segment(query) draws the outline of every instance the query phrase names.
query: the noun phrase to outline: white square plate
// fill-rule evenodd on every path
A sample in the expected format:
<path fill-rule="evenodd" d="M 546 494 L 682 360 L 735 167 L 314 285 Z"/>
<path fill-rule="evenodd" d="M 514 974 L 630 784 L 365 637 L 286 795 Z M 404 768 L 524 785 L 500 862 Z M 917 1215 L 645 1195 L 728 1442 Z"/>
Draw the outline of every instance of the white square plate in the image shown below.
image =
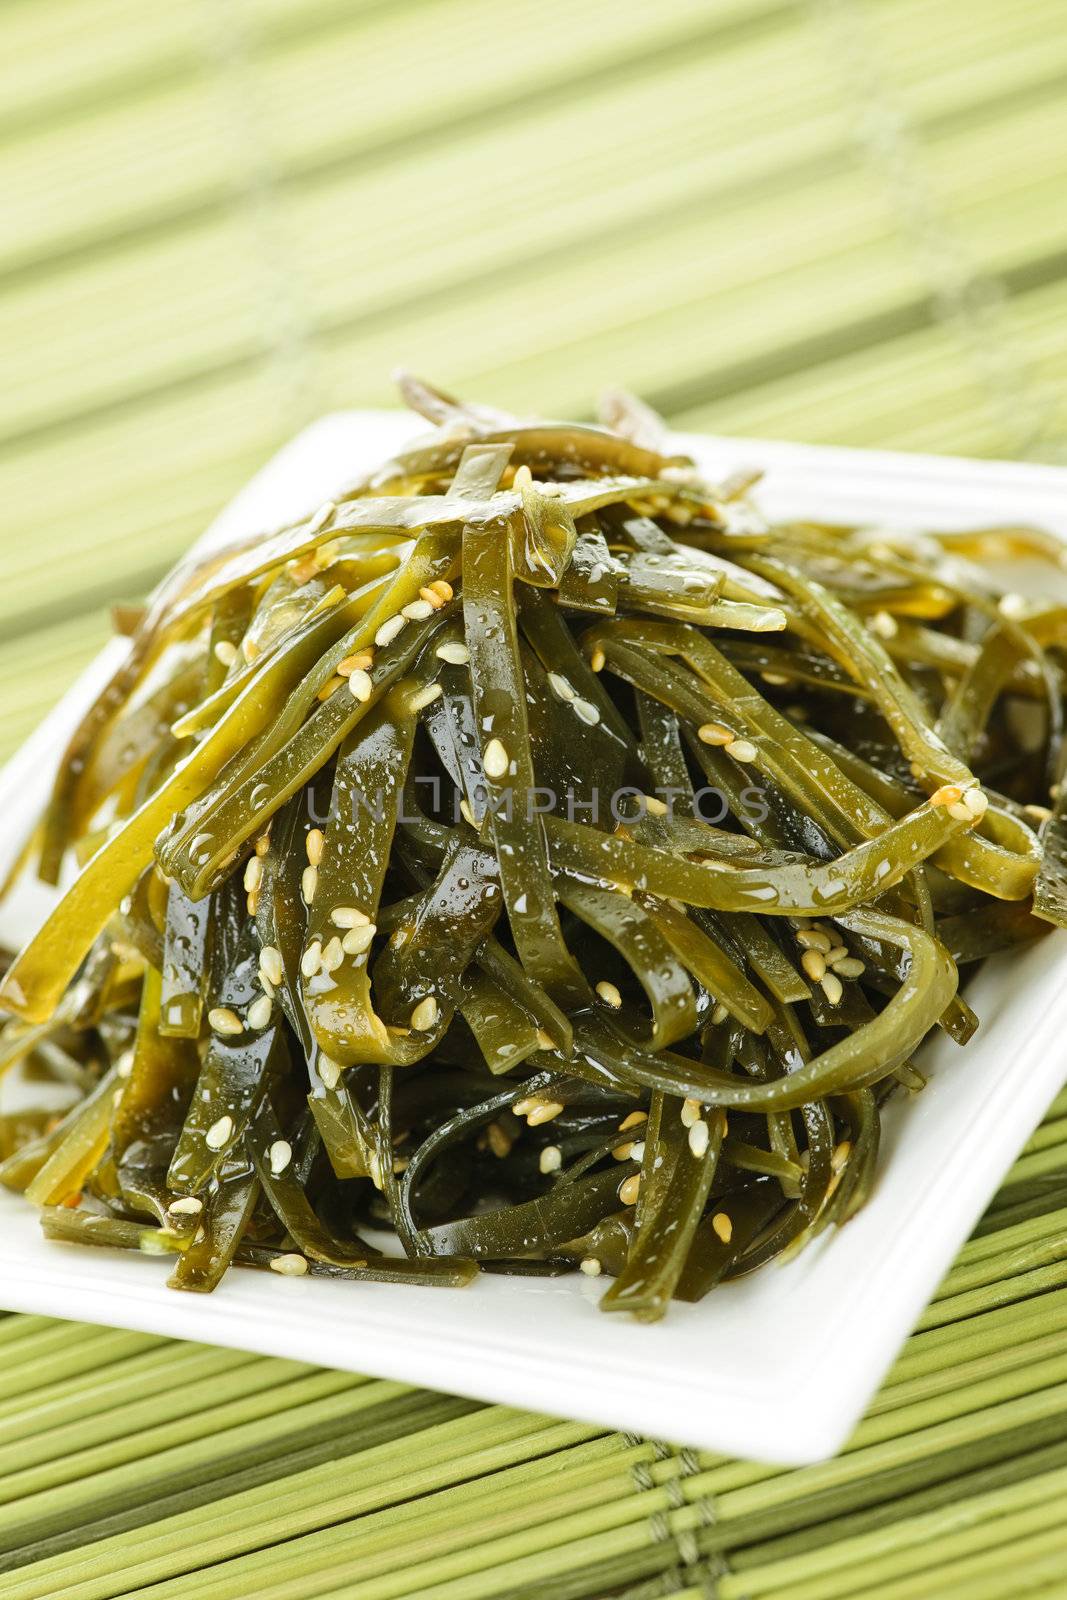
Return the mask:
<path fill-rule="evenodd" d="M 839 1234 L 823 1238 L 795 1261 L 718 1289 L 699 1306 L 675 1305 L 664 1322 L 650 1328 L 596 1312 L 601 1286 L 586 1279 L 538 1280 L 486 1276 L 467 1290 L 434 1290 L 233 1272 L 210 1298 L 166 1290 L 164 1261 L 44 1241 L 30 1206 L 0 1192 L 0 1306 L 130 1328 L 350 1369 L 745 1456 L 793 1464 L 821 1459 L 842 1446 L 949 1264 L 1067 1074 L 1067 941 L 1055 934 L 1018 958 L 991 964 L 967 992 L 983 1024 L 965 1051 L 938 1037 L 922 1058 L 933 1079 L 917 1100 L 887 1111 L 881 1180 L 868 1207 Z M 771 516 L 811 516 L 918 527 L 1033 522 L 1067 535 L 1067 473 L 1047 468 L 694 437 L 682 441 L 714 478 L 741 465 L 766 469 L 759 500 Z M 412 420 L 397 413 L 348 413 L 325 417 L 283 450 L 222 515 L 205 538 L 213 543 L 299 515 L 411 435 Z M 40 804 L 62 738 L 104 670 L 96 662 L 0 776 L 0 812 L 9 841 Z M 38 888 L 5 907 L 0 930 L 10 940 L 30 929 L 46 902 Z"/>

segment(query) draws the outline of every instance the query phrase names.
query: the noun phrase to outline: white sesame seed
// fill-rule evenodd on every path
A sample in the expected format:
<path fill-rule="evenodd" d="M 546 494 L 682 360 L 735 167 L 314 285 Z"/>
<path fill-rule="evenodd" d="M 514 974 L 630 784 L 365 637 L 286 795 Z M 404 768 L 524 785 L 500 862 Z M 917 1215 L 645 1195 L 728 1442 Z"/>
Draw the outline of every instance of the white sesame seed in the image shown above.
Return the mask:
<path fill-rule="evenodd" d="M 852 979 L 861 976 L 865 969 L 865 963 L 861 960 L 850 955 L 833 962 L 833 971 L 841 977 Z"/>
<path fill-rule="evenodd" d="M 619 1124 L 619 1131 L 623 1132 L 643 1124 L 647 1121 L 648 1113 L 641 1110 L 635 1110 L 628 1114 Z"/>
<path fill-rule="evenodd" d="M 547 1175 L 560 1169 L 562 1161 L 562 1154 L 560 1148 L 555 1145 L 548 1145 L 541 1152 L 539 1158 L 539 1169 L 542 1174 Z"/>
<path fill-rule="evenodd" d="M 622 996 L 617 986 L 609 981 L 602 980 L 595 985 L 597 995 L 608 1005 L 614 1009 L 619 1009 L 622 1005 Z"/>
<path fill-rule="evenodd" d="M 640 1173 L 634 1173 L 622 1181 L 618 1190 L 618 1197 L 623 1206 L 635 1205 L 640 1189 Z"/>
<path fill-rule="evenodd" d="M 288 1167 L 292 1159 L 292 1148 L 289 1142 L 283 1139 L 278 1139 L 269 1146 L 268 1157 L 270 1169 L 273 1176 L 280 1176 Z"/>
<path fill-rule="evenodd" d="M 845 945 L 840 943 L 833 946 L 825 955 L 825 962 L 828 967 L 836 967 L 837 963 L 848 956 L 848 950 Z"/>
<path fill-rule="evenodd" d="M 372 944 L 376 931 L 376 926 L 370 922 L 363 926 L 351 928 L 344 934 L 341 942 L 343 952 L 348 955 L 356 955 L 364 953 Z"/>
<path fill-rule="evenodd" d="M 169 1203 L 167 1210 L 177 1215 L 198 1215 L 203 1209 L 203 1201 L 197 1197 L 190 1196 L 177 1199 Z"/>
<path fill-rule="evenodd" d="M 977 820 L 984 816 L 988 808 L 988 797 L 982 789 L 977 787 L 970 787 L 963 794 L 962 803 L 972 817 Z"/>
<path fill-rule="evenodd" d="M 470 660 L 470 652 L 466 645 L 459 641 L 447 641 L 436 648 L 435 653 L 437 657 L 448 664 L 457 665 L 467 665 Z"/>
<path fill-rule="evenodd" d="M 796 941 L 803 948 L 817 951 L 825 955 L 832 947 L 832 941 L 829 935 L 818 929 L 803 928 L 796 932 Z"/>
<path fill-rule="evenodd" d="M 316 867 L 320 864 L 324 850 L 325 838 L 321 828 L 311 828 L 305 838 L 305 848 L 308 861 L 311 865 Z"/>
<path fill-rule="evenodd" d="M 657 816 L 662 816 L 667 814 L 669 809 L 665 802 L 654 796 L 644 795 L 643 802 L 645 809 L 650 815 Z"/>
<path fill-rule="evenodd" d="M 564 1107 L 562 1103 L 552 1100 L 538 1100 L 527 1113 L 527 1122 L 530 1127 L 538 1126 L 554 1119 L 562 1113 Z"/>
<path fill-rule="evenodd" d="M 835 1006 L 839 1004 L 843 995 L 843 986 L 839 977 L 830 971 L 821 979 L 821 986 L 829 1004 Z"/>
<path fill-rule="evenodd" d="M 430 587 L 424 586 L 419 589 L 419 597 L 430 605 L 431 609 L 435 611 L 441 609 L 445 602 L 442 596 Z"/>
<path fill-rule="evenodd" d="M 117 1060 L 115 1066 L 117 1077 L 124 1080 L 132 1076 L 134 1061 L 134 1050 L 130 1048 L 123 1052 Z"/>
<path fill-rule="evenodd" d="M 357 908 L 341 905 L 335 907 L 330 914 L 330 919 L 335 926 L 341 928 L 351 928 L 369 925 L 370 919 L 363 911 Z"/>
<path fill-rule="evenodd" d="M 309 906 L 313 903 L 317 889 L 318 879 L 318 869 L 314 865 L 310 865 L 303 870 L 301 881 L 301 892 L 305 903 Z"/>
<path fill-rule="evenodd" d="M 725 746 L 725 752 L 735 760 L 744 763 L 754 762 L 757 758 L 758 751 L 752 743 L 743 739 L 735 739 Z"/>
<path fill-rule="evenodd" d="M 701 1111 L 701 1106 L 698 1100 L 691 1098 L 686 1098 L 683 1102 L 680 1112 L 680 1120 L 685 1128 L 691 1128 L 700 1119 Z"/>
<path fill-rule="evenodd" d="M 410 1025 L 416 1031 L 422 1032 L 431 1031 L 437 1023 L 439 1015 L 439 1005 L 434 995 L 428 995 L 413 1008 L 410 1018 Z"/>
<path fill-rule="evenodd" d="M 318 1075 L 324 1086 L 331 1091 L 336 1088 L 341 1076 L 343 1069 L 342 1065 L 323 1053 L 320 1053 L 317 1064 Z"/>
<path fill-rule="evenodd" d="M 868 620 L 868 629 L 883 639 L 890 639 L 895 638 L 899 630 L 897 621 L 888 611 L 878 610 Z"/>
<path fill-rule="evenodd" d="M 713 1229 L 719 1239 L 724 1243 L 730 1243 L 732 1236 L 732 1222 L 729 1216 L 723 1212 L 713 1214 L 712 1223 Z"/>
<path fill-rule="evenodd" d="M 387 646 L 396 638 L 406 625 L 406 620 L 403 616 L 398 614 L 390 618 L 379 627 L 375 635 L 375 644 L 379 647 L 383 648 Z"/>
<path fill-rule="evenodd" d="M 343 963 L 344 955 L 341 939 L 335 934 L 323 947 L 320 959 L 320 970 L 331 974 Z"/>
<path fill-rule="evenodd" d="M 954 820 L 966 823 L 970 823 L 976 820 L 966 805 L 961 802 L 955 804 L 949 805 L 947 809 L 949 816 Z"/>
<path fill-rule="evenodd" d="M 698 727 L 697 734 L 699 741 L 712 746 L 725 746 L 734 741 L 734 735 L 732 731 L 721 724 L 715 723 L 708 723 Z"/>
<path fill-rule="evenodd" d="M 243 879 L 243 885 L 246 891 L 251 893 L 258 889 L 261 883 L 263 874 L 263 866 L 262 859 L 256 855 L 252 855 L 246 863 Z"/>
<path fill-rule="evenodd" d="M 590 702 L 581 698 L 576 698 L 573 702 L 573 710 L 582 722 L 591 727 L 600 722 L 600 714 L 598 708 Z"/>
<path fill-rule="evenodd" d="M 269 1263 L 270 1270 L 284 1276 L 296 1277 L 306 1275 L 309 1269 L 308 1260 L 302 1255 L 294 1253 L 288 1253 L 272 1257 Z"/>
<path fill-rule="evenodd" d="M 645 1152 L 645 1140 L 640 1140 L 633 1143 L 630 1148 L 630 1155 L 633 1160 L 639 1163 L 644 1162 Z"/>
<path fill-rule="evenodd" d="M 355 668 L 348 676 L 348 686 L 351 694 L 359 703 L 366 703 L 370 699 L 373 692 L 373 681 L 367 671 L 361 668 Z"/>
<path fill-rule="evenodd" d="M 247 1011 L 247 1021 L 250 1028 L 257 1031 L 266 1027 L 270 1023 L 272 1012 L 272 1002 L 270 996 L 264 994 L 251 1003 Z"/>
<path fill-rule="evenodd" d="M 428 619 L 434 612 L 436 608 L 428 601 L 420 598 L 405 605 L 402 609 L 400 615 L 409 620 L 420 621 Z"/>
<path fill-rule="evenodd" d="M 806 949 L 803 953 L 801 960 L 801 965 L 805 973 L 814 982 L 821 982 L 826 972 L 826 960 L 824 954 L 817 949 Z"/>
<path fill-rule="evenodd" d="M 1010 619 L 1019 619 L 1026 616 L 1031 608 L 1030 603 L 1023 595 L 1016 593 L 1007 593 L 1001 597 L 998 603 L 998 609 L 1002 615 Z"/>
<path fill-rule="evenodd" d="M 787 675 L 776 672 L 768 671 L 763 671 L 760 675 L 763 681 L 772 686 L 784 686 L 790 681 Z"/>
<path fill-rule="evenodd" d="M 488 743 L 485 749 L 483 760 L 484 769 L 486 776 L 492 779 L 499 779 L 507 773 L 510 762 L 508 754 L 504 745 L 498 738 L 493 738 Z"/>
<path fill-rule="evenodd" d="M 260 953 L 259 964 L 261 976 L 265 977 L 273 986 L 280 986 L 284 978 L 284 966 L 281 952 L 277 947 L 268 945 L 263 947 Z"/>
<path fill-rule="evenodd" d="M 567 702 L 576 701 L 577 693 L 567 679 L 557 672 L 549 672 L 547 678 L 548 683 L 559 698 Z"/>
<path fill-rule="evenodd" d="M 709 1124 L 702 1119 L 698 1119 L 688 1130 L 688 1142 L 690 1150 L 694 1156 L 701 1157 L 705 1154 L 708 1148 L 710 1136 Z"/>
<path fill-rule="evenodd" d="M 236 1036 L 244 1032 L 244 1026 L 240 1019 L 234 1011 L 227 1007 L 213 1007 L 208 1014 L 208 1022 L 213 1031 L 220 1034 Z"/>
<path fill-rule="evenodd" d="M 600 1260 L 594 1257 L 584 1257 L 580 1263 L 580 1270 L 584 1275 L 592 1277 L 599 1276 L 602 1271 L 602 1266 Z"/>
<path fill-rule="evenodd" d="M 426 685 L 411 696 L 408 705 L 409 713 L 416 714 L 443 695 L 443 690 L 440 682 L 433 682 Z"/>
<path fill-rule="evenodd" d="M 233 643 L 227 640 L 219 640 L 214 645 L 213 652 L 217 660 L 225 667 L 230 667 L 237 658 L 237 648 Z"/>
<path fill-rule="evenodd" d="M 232 1135 L 234 1126 L 232 1118 L 228 1115 L 222 1115 L 207 1131 L 205 1135 L 205 1142 L 211 1150 L 221 1150 L 228 1142 Z"/>
<path fill-rule="evenodd" d="M 301 974 L 306 978 L 312 978 L 319 970 L 321 963 L 322 946 L 320 940 L 314 940 L 303 953 L 300 963 Z"/>

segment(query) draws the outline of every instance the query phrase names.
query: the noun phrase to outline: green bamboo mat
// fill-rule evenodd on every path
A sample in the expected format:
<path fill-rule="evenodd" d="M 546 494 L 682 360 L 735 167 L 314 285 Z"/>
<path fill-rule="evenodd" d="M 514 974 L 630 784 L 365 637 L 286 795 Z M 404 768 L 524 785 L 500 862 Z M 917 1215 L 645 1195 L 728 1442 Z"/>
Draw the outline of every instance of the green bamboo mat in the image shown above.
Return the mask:
<path fill-rule="evenodd" d="M 23 1316 L 0 1318 L 0 1600 L 314 1600 L 474 1600 L 676 1596 L 702 1600 L 1008 1600 L 1067 1591 L 1067 1531 L 1061 1514 L 1067 1479 L 1067 1091 L 1058 1099 L 921 1319 L 867 1416 L 836 1461 L 790 1470 L 756 1465 L 605 1430 L 275 1359 Z"/>
<path fill-rule="evenodd" d="M 656 0 L 6 0 L 0 61 L 0 338 L 6 382 L 0 388 L 0 755 L 12 751 L 105 638 L 109 602 L 141 596 L 263 459 L 310 418 L 337 406 L 387 403 L 395 363 L 517 409 L 585 416 L 604 383 L 638 388 L 682 427 L 883 447 L 1067 461 L 1067 37 L 1061 0 Z M 1059 1509 L 1067 1482 L 1067 1102 L 1060 1103 L 1018 1166 L 839 1462 L 785 1473 L 292 1364 L 23 1318 L 0 1320 L 0 1563 L 0 1597 L 288 1597 L 681 1595 L 725 1600 L 1067 1595 L 1067 1544 Z"/>

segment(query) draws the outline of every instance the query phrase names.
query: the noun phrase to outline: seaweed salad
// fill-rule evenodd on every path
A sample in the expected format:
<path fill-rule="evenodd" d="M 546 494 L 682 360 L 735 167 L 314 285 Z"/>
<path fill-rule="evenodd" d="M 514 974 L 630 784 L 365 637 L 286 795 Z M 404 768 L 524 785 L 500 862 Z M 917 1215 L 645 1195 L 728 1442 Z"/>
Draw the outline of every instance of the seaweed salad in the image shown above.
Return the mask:
<path fill-rule="evenodd" d="M 1027 527 L 926 533 L 762 519 L 750 474 L 708 483 L 651 412 L 625 394 L 606 398 L 602 426 L 520 420 L 402 377 L 403 395 L 436 429 L 301 521 L 180 564 L 140 610 L 116 613 L 127 653 L 73 735 L 22 864 L 47 883 L 70 882 L 40 932 L 4 971 L 0 1069 L 15 1066 L 31 1101 L 0 1117 L 0 1181 L 37 1205 L 48 1237 L 169 1254 L 175 1288 L 210 1291 L 231 1265 L 370 1280 L 458 1286 L 481 1272 L 605 1275 L 601 1308 L 647 1319 L 799 1248 L 861 1207 L 876 1177 L 881 1107 L 924 1084 L 913 1056 L 933 1029 L 965 1045 L 978 1024 L 960 983 L 982 958 L 1030 942 L 1066 919 L 1067 873 L 1061 780 L 1067 606 L 1005 591 L 996 564 L 1018 556 L 1063 568 L 1063 546 Z"/>

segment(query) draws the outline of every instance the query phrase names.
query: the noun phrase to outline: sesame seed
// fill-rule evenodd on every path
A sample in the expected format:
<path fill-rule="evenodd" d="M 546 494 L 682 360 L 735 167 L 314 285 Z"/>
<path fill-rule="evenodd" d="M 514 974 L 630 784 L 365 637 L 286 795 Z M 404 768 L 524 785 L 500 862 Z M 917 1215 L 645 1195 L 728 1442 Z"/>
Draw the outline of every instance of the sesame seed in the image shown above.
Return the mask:
<path fill-rule="evenodd" d="M 697 733 L 699 741 L 712 746 L 726 746 L 734 741 L 734 735 L 732 731 L 721 724 L 715 723 L 706 723 L 698 728 Z"/>
<path fill-rule="evenodd" d="M 725 753 L 740 762 L 748 763 L 756 760 L 758 753 L 756 747 L 749 741 L 742 739 L 735 739 L 725 747 Z"/>
<path fill-rule="evenodd" d="M 600 714 L 598 708 L 590 702 L 581 698 L 576 698 L 573 702 L 573 710 L 582 722 L 590 726 L 594 726 L 600 722 Z"/>
<path fill-rule="evenodd" d="M 865 971 L 865 964 L 862 960 L 849 956 L 833 962 L 833 971 L 841 977 L 850 979 L 857 978 Z"/>
<path fill-rule="evenodd" d="M 635 1141 L 630 1148 L 631 1159 L 639 1163 L 643 1162 L 645 1154 L 645 1140 Z"/>
<path fill-rule="evenodd" d="M 557 1101 L 549 1100 L 540 1100 L 529 1111 L 527 1115 L 527 1122 L 530 1127 L 538 1126 L 555 1118 L 564 1110 L 563 1104 Z"/>
<path fill-rule="evenodd" d="M 333 674 L 317 693 L 317 699 L 321 702 L 330 698 L 339 689 L 344 685 L 345 681 L 344 677 L 338 674 Z"/>
<path fill-rule="evenodd" d="M 288 1253 L 272 1257 L 269 1263 L 270 1270 L 284 1276 L 296 1277 L 306 1275 L 309 1269 L 308 1260 L 302 1255 L 294 1253 Z"/>
<path fill-rule="evenodd" d="M 428 586 L 441 597 L 442 602 L 446 603 L 450 601 L 454 598 L 454 591 L 452 586 L 447 580 L 441 579 L 437 579 Z"/>
<path fill-rule="evenodd" d="M 242 651 L 245 657 L 246 661 L 250 664 L 256 660 L 261 653 L 260 647 L 254 639 L 246 635 L 242 642 Z"/>
<path fill-rule="evenodd" d="M 237 648 L 233 643 L 227 640 L 219 640 L 214 644 L 213 653 L 218 662 L 228 668 L 233 664 L 237 657 Z"/>
<path fill-rule="evenodd" d="M 848 950 L 846 946 L 842 944 L 837 944 L 830 949 L 825 955 L 825 962 L 828 967 L 836 967 L 837 963 L 848 956 Z"/>
<path fill-rule="evenodd" d="M 268 827 L 257 839 L 254 847 L 256 856 L 263 858 L 268 854 L 270 846 L 270 832 Z"/>
<path fill-rule="evenodd" d="M 823 930 L 806 928 L 799 930 L 796 934 L 796 941 L 802 948 L 827 954 L 832 947 L 832 940 Z"/>
<path fill-rule="evenodd" d="M 207 1131 L 205 1135 L 205 1142 L 211 1150 L 221 1150 L 228 1142 L 232 1135 L 234 1126 L 232 1118 L 228 1115 L 222 1115 Z"/>
<path fill-rule="evenodd" d="M 330 919 L 335 926 L 341 928 L 351 928 L 369 925 L 370 919 L 365 912 L 355 907 L 340 905 L 333 908 L 330 914 Z"/>
<path fill-rule="evenodd" d="M 519 1099 L 514 1102 L 511 1108 L 515 1116 L 520 1117 L 526 1116 L 529 1111 L 536 1105 L 540 1103 L 538 1097 L 534 1096 L 527 1096 Z"/>
<path fill-rule="evenodd" d="M 929 806 L 936 808 L 943 807 L 950 808 L 960 802 L 963 796 L 963 790 L 957 785 L 950 784 L 939 787 L 929 798 Z"/>
<path fill-rule="evenodd" d="M 312 828 L 307 834 L 305 840 L 305 847 L 308 861 L 313 866 L 318 866 L 321 861 L 325 841 L 323 831 L 318 828 Z"/>
<path fill-rule="evenodd" d="M 341 1076 L 343 1069 L 342 1065 L 327 1055 L 320 1052 L 317 1064 L 318 1075 L 325 1088 L 332 1091 L 336 1088 Z"/>
<path fill-rule="evenodd" d="M 341 940 L 336 934 L 327 943 L 323 949 L 320 959 L 320 969 L 327 973 L 332 973 L 343 963 L 344 955 Z"/>
<path fill-rule="evenodd" d="M 301 881 L 301 890 L 304 901 L 309 906 L 313 903 L 317 889 L 318 879 L 318 870 L 314 865 L 310 865 L 303 870 Z"/>
<path fill-rule="evenodd" d="M 379 647 L 385 648 L 396 638 L 406 625 L 406 619 L 400 615 L 394 615 L 382 624 L 378 629 L 375 635 L 375 644 Z"/>
<path fill-rule="evenodd" d="M 969 824 L 976 820 L 969 809 L 962 802 L 948 806 L 948 815 L 954 820 Z"/>
<path fill-rule="evenodd" d="M 657 797 L 645 795 L 643 801 L 645 809 L 650 815 L 659 816 L 666 815 L 669 809 L 666 803 L 661 800 Z"/>
<path fill-rule="evenodd" d="M 493 1155 L 499 1159 L 504 1159 L 511 1151 L 514 1141 L 507 1129 L 500 1122 L 494 1121 L 487 1126 L 485 1135 L 486 1143 Z"/>
<path fill-rule="evenodd" d="M 1050 820 L 1054 814 L 1050 808 L 1037 804 L 1028 804 L 1023 807 L 1024 814 L 1033 822 L 1040 823 Z"/>
<path fill-rule="evenodd" d="M 483 760 L 484 771 L 489 778 L 498 779 L 506 775 L 510 763 L 508 754 L 504 745 L 499 739 L 493 738 L 488 743 L 485 749 Z"/>
<path fill-rule="evenodd" d="M 408 707 L 410 714 L 416 714 L 442 696 L 443 692 L 441 684 L 436 681 L 426 685 L 410 697 Z"/>
<path fill-rule="evenodd" d="M 555 1050 L 556 1046 L 555 1042 L 546 1030 L 540 1028 L 536 1030 L 536 1035 L 538 1046 L 541 1050 Z"/>
<path fill-rule="evenodd" d="M 547 676 L 548 683 L 559 698 L 567 702 L 573 702 L 577 697 L 576 691 L 566 678 L 555 672 L 549 672 Z"/>
<path fill-rule="evenodd" d="M 845 1139 L 835 1147 L 831 1157 L 831 1168 L 836 1173 L 840 1173 L 846 1164 L 851 1150 L 851 1142 Z"/>
<path fill-rule="evenodd" d="M 763 671 L 760 675 L 763 681 L 772 686 L 783 686 L 789 683 L 789 679 L 787 675 L 771 671 Z"/>
<path fill-rule="evenodd" d="M 715 1005 L 712 1013 L 711 1020 L 714 1025 L 719 1025 L 726 1021 L 729 1014 L 727 1007 L 721 1003 Z"/>
<path fill-rule="evenodd" d="M 606 663 L 606 654 L 602 648 L 596 647 L 592 652 L 590 658 L 590 667 L 593 673 L 598 674 L 602 671 Z"/>
<path fill-rule="evenodd" d="M 698 1100 L 691 1098 L 686 1098 L 683 1102 L 680 1112 L 680 1120 L 685 1128 L 690 1128 L 700 1119 L 701 1111 L 701 1105 Z"/>
<path fill-rule="evenodd" d="M 408 620 L 421 621 L 428 619 L 433 613 L 436 608 L 428 601 L 421 598 L 404 605 L 401 610 L 400 615 Z"/>
<path fill-rule="evenodd" d="M 988 797 L 982 789 L 977 787 L 970 787 L 963 794 L 962 804 L 973 818 L 977 820 L 984 816 L 988 808 Z"/>
<path fill-rule="evenodd" d="M 602 1271 L 602 1266 L 600 1261 L 595 1257 L 586 1257 L 581 1260 L 579 1269 L 585 1276 L 595 1277 L 600 1275 Z"/>
<path fill-rule="evenodd" d="M 348 955 L 360 955 L 370 948 L 376 933 L 376 926 L 370 922 L 362 926 L 351 928 L 344 934 L 341 943 L 343 952 Z"/>
<path fill-rule="evenodd" d="M 542 1174 L 547 1175 L 560 1169 L 562 1161 L 562 1154 L 559 1146 L 553 1145 L 547 1145 L 541 1152 L 539 1158 L 539 1169 Z"/>
<path fill-rule="evenodd" d="M 1001 597 L 998 603 L 998 610 L 1004 616 L 1010 619 L 1018 619 L 1026 616 L 1031 609 L 1030 603 L 1023 595 L 1016 593 L 1007 593 Z"/>
<path fill-rule="evenodd" d="M 379 1190 L 383 1188 L 381 1164 L 380 1158 L 376 1151 L 372 1151 L 368 1159 L 368 1174 L 374 1186 Z"/>
<path fill-rule="evenodd" d="M 320 940 L 314 940 L 303 953 L 300 963 L 301 974 L 306 978 L 311 978 L 320 970 L 322 947 Z"/>
<path fill-rule="evenodd" d="M 835 1006 L 839 1004 L 843 995 L 843 986 L 839 977 L 830 971 L 821 979 L 821 986 L 826 998 L 830 1005 Z"/>
<path fill-rule="evenodd" d="M 308 524 L 307 533 L 312 536 L 321 531 L 331 519 L 337 510 L 336 504 L 330 500 L 323 503 Z"/>
<path fill-rule="evenodd" d="M 264 994 L 251 1003 L 247 1011 L 247 1025 L 254 1030 L 259 1031 L 268 1025 L 271 1019 L 272 1011 L 272 1002 L 270 996 Z"/>
<path fill-rule="evenodd" d="M 622 996 L 616 985 L 606 980 L 602 980 L 595 985 L 597 995 L 608 1005 L 614 1009 L 619 1009 L 622 1005 Z"/>
<path fill-rule="evenodd" d="M 805 973 L 814 982 L 820 982 L 826 974 L 826 961 L 823 953 L 816 949 L 805 949 L 801 959 L 801 965 Z"/>
<path fill-rule="evenodd" d="M 438 1021 L 440 1010 L 436 997 L 429 994 L 413 1008 L 410 1018 L 410 1025 L 415 1031 L 424 1032 L 432 1030 Z"/>
<path fill-rule="evenodd" d="M 434 611 L 441 609 L 444 603 L 443 597 L 431 588 L 426 586 L 422 586 L 419 591 L 420 599 L 427 603 Z"/>
<path fill-rule="evenodd" d="M 470 660 L 470 653 L 468 647 L 460 641 L 447 641 L 437 647 L 435 653 L 438 658 L 451 665 L 467 665 Z"/>
<path fill-rule="evenodd" d="M 274 987 L 282 984 L 284 976 L 284 966 L 281 952 L 277 947 L 269 945 L 263 947 L 260 952 L 259 965 L 261 976 L 265 977 Z"/>
<path fill-rule="evenodd" d="M 893 639 L 899 631 L 896 619 L 887 610 L 878 610 L 868 619 L 868 629 L 883 639 Z"/>
<path fill-rule="evenodd" d="M 710 1136 L 710 1130 L 707 1122 L 699 1118 L 688 1130 L 688 1144 L 693 1155 L 699 1158 L 706 1154 L 708 1148 Z"/>
<path fill-rule="evenodd" d="M 353 653 L 343 658 L 338 665 L 336 670 L 339 675 L 346 678 L 356 671 L 369 669 L 373 663 L 373 653 L 369 648 Z"/>
<path fill-rule="evenodd" d="M 712 1227 L 718 1238 L 724 1243 L 728 1244 L 732 1238 L 732 1222 L 729 1216 L 723 1212 L 716 1212 L 712 1218 Z"/>
<path fill-rule="evenodd" d="M 246 891 L 251 893 L 258 889 L 262 880 L 263 872 L 262 858 L 253 854 L 246 863 L 243 879 L 243 885 Z"/>
<path fill-rule="evenodd" d="M 244 1032 L 244 1026 L 240 1019 L 234 1011 L 227 1007 L 214 1007 L 209 1011 L 208 1018 L 209 1026 L 217 1033 L 236 1036 Z"/>
<path fill-rule="evenodd" d="M 634 1146 L 633 1141 L 627 1141 L 613 1147 L 611 1151 L 612 1158 L 618 1161 L 628 1160 L 631 1158 Z"/>
<path fill-rule="evenodd" d="M 190 1196 L 177 1199 L 169 1203 L 167 1210 L 177 1215 L 198 1215 L 203 1209 L 203 1201 L 197 1197 Z"/>
<path fill-rule="evenodd" d="M 280 1176 L 288 1167 L 292 1159 L 292 1148 L 289 1142 L 283 1139 L 275 1141 L 269 1146 L 268 1157 L 270 1169 L 273 1176 Z"/>
<path fill-rule="evenodd" d="M 643 1124 L 647 1121 L 648 1113 L 642 1110 L 635 1110 L 628 1114 L 619 1124 L 619 1131 L 625 1131 Z"/>
<path fill-rule="evenodd" d="M 640 1173 L 634 1173 L 620 1183 L 618 1191 L 618 1198 L 625 1207 L 635 1204 L 639 1195 L 641 1178 Z"/>
<path fill-rule="evenodd" d="M 366 703 L 370 698 L 373 692 L 373 681 L 367 671 L 361 668 L 355 668 L 348 676 L 348 685 L 350 693 L 359 703 Z"/>

